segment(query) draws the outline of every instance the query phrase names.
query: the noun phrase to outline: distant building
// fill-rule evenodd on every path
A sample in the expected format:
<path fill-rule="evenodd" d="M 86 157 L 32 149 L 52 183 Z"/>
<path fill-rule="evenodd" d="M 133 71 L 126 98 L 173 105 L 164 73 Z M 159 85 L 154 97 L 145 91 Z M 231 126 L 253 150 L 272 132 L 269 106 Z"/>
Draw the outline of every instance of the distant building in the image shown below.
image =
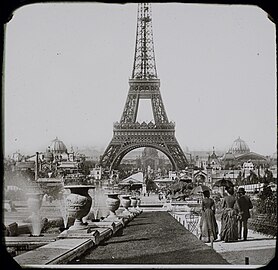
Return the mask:
<path fill-rule="evenodd" d="M 268 163 L 267 158 L 264 156 L 250 151 L 250 149 L 246 142 L 239 137 L 233 142 L 233 144 L 232 145 L 228 151 L 222 158 L 222 167 L 226 169 L 237 167 L 238 169 L 243 168 L 243 165 L 248 166 L 252 166 L 251 163 L 253 164 L 253 169 L 260 167 L 265 167 Z"/>
<path fill-rule="evenodd" d="M 24 156 L 18 153 L 18 152 L 13 155 L 12 158 L 15 158 L 15 169 L 22 171 L 27 170 L 31 171 L 35 173 L 35 179 L 38 178 L 62 176 L 67 174 L 71 174 L 81 172 L 83 168 L 83 164 L 85 160 L 85 156 L 81 154 L 74 152 L 72 148 L 70 152 L 68 152 L 67 148 L 63 142 L 56 137 L 47 148 L 45 152 L 38 152 L 31 156 Z"/>
<path fill-rule="evenodd" d="M 252 170 L 253 172 L 254 168 L 254 165 L 252 161 L 248 160 L 249 161 L 244 162 L 242 167 L 244 171 L 245 170 L 248 171 Z"/>
<path fill-rule="evenodd" d="M 250 153 L 250 149 L 249 147 L 244 140 L 242 140 L 239 136 L 233 143 L 229 150 L 229 152 L 236 156 L 242 155 L 243 154 Z"/>
<path fill-rule="evenodd" d="M 169 179 L 171 180 L 175 180 L 177 177 L 177 173 L 175 171 L 171 171 L 170 169 L 169 174 Z"/>
<path fill-rule="evenodd" d="M 123 158 L 119 167 L 119 170 L 125 170 L 128 175 L 123 177 L 126 177 L 131 174 L 135 173 L 139 171 L 143 171 L 146 175 L 147 173 L 149 179 L 155 179 L 167 176 L 169 170 L 171 170 L 172 166 L 170 161 L 164 154 L 160 153 L 157 149 L 150 147 L 145 147 L 142 151 L 136 150 L 138 151 L 132 151 Z"/>
<path fill-rule="evenodd" d="M 103 171 L 102 167 L 100 167 L 96 166 L 96 167 L 91 169 L 90 172 L 89 176 L 94 179 L 97 180 L 101 180 Z"/>
<path fill-rule="evenodd" d="M 232 144 L 228 151 L 225 153 L 220 153 L 216 154 L 215 149 L 210 153 L 207 151 L 191 151 L 191 163 L 194 165 L 193 182 L 202 183 L 210 186 L 218 180 L 224 178 L 231 179 L 234 183 L 242 181 L 243 182 L 254 181 L 254 179 L 259 179 L 263 174 L 263 170 L 271 165 L 270 159 L 264 156 L 251 151 L 245 141 L 238 137 Z M 273 175 L 277 175 L 277 165 L 272 168 Z M 272 160 L 277 160 L 277 154 L 272 156 Z"/>
<path fill-rule="evenodd" d="M 208 156 L 208 164 L 206 164 L 206 167 L 207 169 L 209 165 L 213 171 L 220 170 L 221 170 L 222 166 L 221 161 L 218 156 L 217 156 L 215 152 L 214 147 L 213 148 L 213 152 L 212 154 Z"/>
<path fill-rule="evenodd" d="M 67 148 L 64 143 L 64 142 L 58 139 L 58 137 L 57 137 L 53 140 L 52 141 L 50 145 L 50 150 L 54 155 L 56 154 L 60 154 L 67 153 Z"/>
<path fill-rule="evenodd" d="M 145 147 L 141 156 L 142 168 L 145 172 L 149 166 L 151 168 L 156 171 L 157 171 L 159 163 L 159 159 L 158 152 L 156 149 L 148 147 Z"/>

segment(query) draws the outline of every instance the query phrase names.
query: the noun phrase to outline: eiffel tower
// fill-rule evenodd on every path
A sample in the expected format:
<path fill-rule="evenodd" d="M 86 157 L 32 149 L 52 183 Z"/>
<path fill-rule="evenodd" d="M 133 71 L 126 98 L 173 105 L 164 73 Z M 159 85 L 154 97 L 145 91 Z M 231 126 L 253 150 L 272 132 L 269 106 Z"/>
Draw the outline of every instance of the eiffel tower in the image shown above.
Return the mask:
<path fill-rule="evenodd" d="M 168 157 L 174 170 L 179 170 L 184 169 L 188 164 L 187 160 L 175 137 L 175 123 L 169 122 L 166 113 L 162 100 L 160 92 L 160 81 L 157 76 L 154 50 L 152 26 L 151 7 L 151 3 L 139 3 L 137 14 L 137 29 L 134 62 L 131 79 L 129 79 L 129 90 L 127 98 L 120 122 L 114 123 L 113 132 L 113 137 L 100 160 L 100 165 L 108 170 L 116 169 L 119 165 L 123 157 L 129 152 L 137 148 L 144 147 L 151 147 L 161 151 Z M 144 122 L 140 123 L 136 121 L 140 99 L 147 99 L 151 100 L 152 110 L 154 118 L 154 122 L 150 121 L 149 123 Z"/>

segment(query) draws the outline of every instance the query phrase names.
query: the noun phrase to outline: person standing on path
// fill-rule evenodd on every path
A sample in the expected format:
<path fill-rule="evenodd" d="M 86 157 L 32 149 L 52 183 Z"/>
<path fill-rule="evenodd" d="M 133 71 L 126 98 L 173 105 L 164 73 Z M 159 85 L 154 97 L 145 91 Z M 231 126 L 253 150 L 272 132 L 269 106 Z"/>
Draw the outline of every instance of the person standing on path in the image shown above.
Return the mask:
<path fill-rule="evenodd" d="M 215 217 L 215 204 L 214 200 L 210 197 L 210 191 L 206 189 L 203 193 L 204 197 L 202 201 L 202 214 L 200 222 L 200 228 L 201 232 L 200 239 L 204 242 L 211 242 L 217 239 L 218 233 L 218 228 L 217 223 Z"/>
<path fill-rule="evenodd" d="M 221 226 L 220 239 L 223 241 L 228 242 L 237 241 L 238 239 L 238 233 L 237 214 L 237 210 L 233 207 L 235 207 L 236 199 L 234 195 L 234 188 L 232 187 L 225 187 L 226 191 L 228 192 L 228 196 L 225 196 L 223 200 L 222 206 L 223 210 L 221 218 Z"/>
<path fill-rule="evenodd" d="M 246 195 L 245 194 L 245 189 L 243 188 L 239 188 L 238 191 L 238 197 L 236 203 L 236 207 L 238 211 L 238 238 L 241 239 L 242 233 L 242 226 L 243 228 L 243 240 L 246 241 L 247 239 L 248 230 L 247 226 L 248 218 L 250 218 L 250 212 L 249 210 L 253 208 L 252 202 L 251 202 L 250 198 Z"/>

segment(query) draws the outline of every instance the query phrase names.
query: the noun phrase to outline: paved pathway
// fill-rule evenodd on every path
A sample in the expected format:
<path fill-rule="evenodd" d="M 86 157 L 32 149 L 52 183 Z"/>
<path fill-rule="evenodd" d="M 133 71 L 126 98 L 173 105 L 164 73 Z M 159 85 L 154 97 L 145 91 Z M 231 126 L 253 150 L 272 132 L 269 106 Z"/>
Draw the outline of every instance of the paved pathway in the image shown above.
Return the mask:
<path fill-rule="evenodd" d="M 240 240 L 232 242 L 227 243 L 223 241 L 220 241 L 220 237 L 218 234 L 218 239 L 213 244 L 213 249 L 218 253 L 225 259 L 230 263 L 234 265 L 245 265 L 247 260 L 249 265 L 257 266 L 261 266 L 268 265 L 275 256 L 276 248 L 276 236 L 275 238 L 271 236 L 261 234 L 251 230 L 248 230 L 248 234 L 247 241 Z M 187 222 L 185 218 L 185 212 L 174 212 L 174 216 L 176 216 L 177 220 L 187 228 L 188 227 Z M 199 223 L 196 223 L 194 228 L 191 225 L 192 233 L 198 237 L 199 237 Z M 221 222 L 217 220 L 219 232 L 221 228 Z M 209 246 L 211 246 L 211 243 L 205 243 Z"/>
<path fill-rule="evenodd" d="M 247 259 L 250 265 L 259 265 L 257 266 L 267 265 L 274 259 L 276 250 L 276 240 L 278 239 L 266 235 L 260 234 L 251 230 L 248 230 L 248 237 L 246 241 L 239 240 L 235 242 L 227 243 L 219 240 L 213 243 L 213 249 L 217 252 L 230 263 L 236 265 L 241 265 L 245 264 L 245 260 Z"/>
<path fill-rule="evenodd" d="M 187 230 L 176 220 L 166 212 L 145 212 L 133 219 L 124 230 L 124 234 L 119 237 L 113 237 L 106 242 L 91 250 L 77 261 L 71 263 L 84 264 L 157 264 L 163 265 L 168 264 L 186 265 L 195 264 L 193 265 L 229 264 L 225 259 L 211 248 L 199 240 L 191 233 Z"/>

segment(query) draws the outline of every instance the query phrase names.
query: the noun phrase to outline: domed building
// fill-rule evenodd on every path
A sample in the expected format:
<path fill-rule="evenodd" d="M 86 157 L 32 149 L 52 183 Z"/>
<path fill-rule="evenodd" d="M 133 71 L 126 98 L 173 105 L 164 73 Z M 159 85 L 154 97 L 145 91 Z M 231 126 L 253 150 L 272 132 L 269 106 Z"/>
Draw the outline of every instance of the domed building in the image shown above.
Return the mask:
<path fill-rule="evenodd" d="M 249 165 L 251 163 L 256 166 L 253 168 L 262 166 L 266 164 L 268 159 L 264 156 L 250 151 L 250 149 L 246 142 L 239 137 L 233 142 L 233 143 L 228 152 L 223 155 L 222 159 L 223 167 L 227 169 L 237 167 L 243 167 L 243 166 L 247 161 Z"/>
<path fill-rule="evenodd" d="M 231 147 L 228 152 L 229 152 L 236 156 L 243 154 L 249 153 L 250 152 L 250 148 L 249 147 L 244 140 L 242 140 L 239 136 L 233 143 Z"/>
<path fill-rule="evenodd" d="M 57 155 L 67 153 L 67 149 L 64 143 L 56 137 L 52 142 L 50 146 L 50 151 L 55 155 Z"/>
<path fill-rule="evenodd" d="M 56 137 L 55 139 L 51 141 L 50 145 L 47 148 L 45 153 L 41 153 L 40 164 L 40 174 L 45 175 L 49 172 L 53 172 L 53 176 L 58 175 L 72 174 L 74 173 L 81 172 L 82 170 L 85 159 L 85 155 L 74 152 L 72 146 L 69 153 L 66 146 L 62 140 L 60 140 Z"/>
<path fill-rule="evenodd" d="M 56 137 L 51 143 L 49 147 L 51 153 L 52 153 L 54 157 L 54 161 L 58 161 L 67 160 L 68 158 L 67 148 L 63 142 Z"/>

